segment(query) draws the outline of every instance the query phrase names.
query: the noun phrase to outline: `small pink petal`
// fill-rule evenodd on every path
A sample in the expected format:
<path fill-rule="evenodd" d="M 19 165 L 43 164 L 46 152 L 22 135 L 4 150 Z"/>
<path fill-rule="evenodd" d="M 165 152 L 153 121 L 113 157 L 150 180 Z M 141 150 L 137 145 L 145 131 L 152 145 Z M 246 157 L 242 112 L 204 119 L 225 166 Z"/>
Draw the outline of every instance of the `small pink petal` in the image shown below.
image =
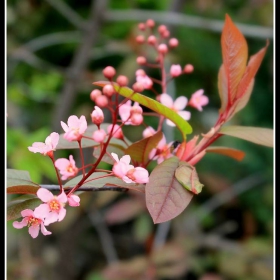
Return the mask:
<path fill-rule="evenodd" d="M 173 108 L 178 111 L 181 111 L 182 110 L 187 106 L 188 100 L 185 96 L 181 96 L 179 97 L 178 97 L 175 101 L 173 105 Z"/>
<path fill-rule="evenodd" d="M 37 192 L 38 199 L 39 197 L 43 202 L 47 202 L 53 198 L 54 196 L 50 191 L 44 188 L 40 188 Z"/>
<path fill-rule="evenodd" d="M 188 111 L 181 111 L 177 113 L 182 117 L 182 118 L 186 120 L 190 120 L 191 116 L 191 113 Z"/>
<path fill-rule="evenodd" d="M 34 226 L 30 226 L 28 230 L 30 235 L 31 235 L 32 238 L 36 238 L 38 236 L 40 227 L 41 226 L 38 225 Z"/>
<path fill-rule="evenodd" d="M 172 108 L 173 106 L 173 100 L 171 96 L 166 93 L 162 93 L 160 96 L 160 103 L 161 103 L 167 107 Z"/>

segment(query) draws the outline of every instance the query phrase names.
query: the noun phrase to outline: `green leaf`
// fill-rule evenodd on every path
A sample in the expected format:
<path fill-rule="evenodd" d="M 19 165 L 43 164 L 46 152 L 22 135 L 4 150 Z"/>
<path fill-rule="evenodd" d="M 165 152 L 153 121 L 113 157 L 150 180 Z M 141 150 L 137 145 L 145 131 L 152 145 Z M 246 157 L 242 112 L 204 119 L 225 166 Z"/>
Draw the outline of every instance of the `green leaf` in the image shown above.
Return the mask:
<path fill-rule="evenodd" d="M 175 172 L 175 176 L 178 181 L 188 190 L 196 194 L 200 193 L 204 185 L 199 182 L 199 180 L 195 167 L 191 165 L 186 162 L 180 160 L 179 165 Z"/>
<path fill-rule="evenodd" d="M 159 143 L 163 136 L 163 132 L 159 131 L 157 133 L 152 136 L 142 139 L 134 143 L 127 148 L 124 152 L 126 154 L 130 155 L 133 160 L 134 161 L 138 163 L 142 163 L 144 167 L 148 163 L 149 159 L 149 154 L 154 147 L 155 149 L 158 143 Z"/>
<path fill-rule="evenodd" d="M 7 174 L 6 178 L 7 180 L 6 185 L 7 189 L 9 187 L 22 185 L 27 186 L 25 185 L 34 186 L 40 186 L 37 184 L 32 182 L 28 171 L 19 170 L 13 169 L 7 169 Z"/>
<path fill-rule="evenodd" d="M 186 140 L 186 134 L 188 134 L 192 133 L 192 128 L 187 121 L 183 119 L 180 115 L 174 112 L 174 111 L 155 100 L 143 95 L 139 93 L 134 92 L 133 90 L 127 87 L 120 87 L 117 83 L 113 83 L 113 85 L 115 89 L 119 94 L 132 100 L 144 106 L 161 115 L 170 120 L 177 126 L 180 131 L 182 135 L 183 140 Z M 99 81 L 92 84 L 103 87 L 107 84 L 111 84 L 110 82 L 106 81 Z"/>
<path fill-rule="evenodd" d="M 164 161 L 160 164 L 155 167 L 151 173 L 149 179 L 149 183 L 146 184 L 146 205 L 154 223 L 160 223 L 165 222 L 174 218 L 180 214 L 187 206 L 190 202 L 193 196 L 193 194 L 184 188 L 179 181 L 175 178 L 175 172 L 179 165 L 179 159 L 174 156 Z"/>
<path fill-rule="evenodd" d="M 269 147 L 273 147 L 273 143 L 274 131 L 273 129 L 256 127 L 236 126 L 223 126 L 219 132 L 221 134 L 227 135 L 235 137 L 252 142 L 256 144 L 263 145 Z"/>
<path fill-rule="evenodd" d="M 30 199 L 19 199 L 9 202 L 7 206 L 7 218 L 8 222 L 10 220 L 17 219 L 21 217 L 21 211 L 26 209 L 30 209 L 33 210 L 43 202 L 40 199 L 36 198 L 32 198 Z"/>

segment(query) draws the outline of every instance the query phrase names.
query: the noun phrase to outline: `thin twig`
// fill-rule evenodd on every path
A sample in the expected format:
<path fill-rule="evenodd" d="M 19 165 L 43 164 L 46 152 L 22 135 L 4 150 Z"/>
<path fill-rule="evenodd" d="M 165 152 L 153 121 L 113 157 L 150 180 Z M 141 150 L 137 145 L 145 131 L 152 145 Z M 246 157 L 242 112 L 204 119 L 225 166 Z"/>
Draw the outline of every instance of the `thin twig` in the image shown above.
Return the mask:
<path fill-rule="evenodd" d="M 85 69 L 90 61 L 91 51 L 93 45 L 97 42 L 100 28 L 104 12 L 106 8 L 107 2 L 106 0 L 98 0 L 92 1 L 89 18 L 87 22 L 87 27 L 85 30 L 81 44 L 74 55 L 72 62 L 68 71 L 66 80 L 53 115 L 52 126 L 54 131 L 60 131 L 60 121 L 66 119 L 71 111 L 76 96 L 80 81 Z"/>
<path fill-rule="evenodd" d="M 129 10 L 120 10 L 108 11 L 105 13 L 105 17 L 106 21 L 111 22 L 122 21 L 144 21 L 150 18 L 158 22 L 172 25 L 196 28 L 220 33 L 224 25 L 224 20 L 219 20 L 207 19 L 202 17 L 196 16 L 185 15 L 180 13 L 172 12 L 153 11 L 145 10 L 131 9 Z M 258 39 L 273 39 L 273 28 L 239 23 L 236 23 L 236 25 L 244 35 L 246 37 L 250 37 Z"/>
<path fill-rule="evenodd" d="M 128 189 L 123 187 L 118 187 L 106 186 L 106 185 L 104 186 L 99 188 L 91 187 L 81 187 L 77 190 L 80 191 L 89 191 L 93 192 L 98 191 L 113 191 L 124 192 L 128 191 Z M 45 188 L 51 191 L 59 191 L 59 185 L 52 185 L 47 184 L 43 185 L 40 185 L 40 187 Z M 64 189 L 67 190 L 73 189 L 70 187 L 68 187 Z"/>
<path fill-rule="evenodd" d="M 82 29 L 86 26 L 85 25 L 83 18 L 81 18 L 79 14 L 78 14 L 63 1 L 57 0 L 44 0 L 47 2 L 63 15 L 66 19 L 70 22 L 78 29 Z"/>

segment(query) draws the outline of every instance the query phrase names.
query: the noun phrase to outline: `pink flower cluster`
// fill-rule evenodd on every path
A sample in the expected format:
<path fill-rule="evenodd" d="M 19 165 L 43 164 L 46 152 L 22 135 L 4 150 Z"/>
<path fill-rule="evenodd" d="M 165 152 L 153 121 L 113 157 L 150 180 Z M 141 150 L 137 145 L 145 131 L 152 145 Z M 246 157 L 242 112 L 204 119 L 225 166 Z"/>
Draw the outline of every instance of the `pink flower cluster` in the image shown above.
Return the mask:
<path fill-rule="evenodd" d="M 20 229 L 26 226 L 29 228 L 29 234 L 35 239 L 38 235 L 40 230 L 43 235 L 48 235 L 52 233 L 44 227 L 52 223 L 62 221 L 66 215 L 66 211 L 65 206 L 68 201 L 69 206 L 75 207 L 79 206 L 80 198 L 76 195 L 70 195 L 68 198 L 64 191 L 58 196 L 54 196 L 48 189 L 40 188 L 37 192 L 37 196 L 43 203 L 36 207 L 34 211 L 30 209 L 26 209 L 20 212 L 23 218 L 21 222 L 17 221 L 13 221 L 13 226 L 18 229 Z"/>

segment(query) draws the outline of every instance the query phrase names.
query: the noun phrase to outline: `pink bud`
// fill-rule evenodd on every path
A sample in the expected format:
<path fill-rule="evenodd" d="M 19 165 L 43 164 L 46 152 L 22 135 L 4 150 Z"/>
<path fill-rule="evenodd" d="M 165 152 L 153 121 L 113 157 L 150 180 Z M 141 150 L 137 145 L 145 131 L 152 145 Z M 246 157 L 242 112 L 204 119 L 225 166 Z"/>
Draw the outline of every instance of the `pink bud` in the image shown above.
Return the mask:
<path fill-rule="evenodd" d="M 133 90 L 136 92 L 142 92 L 144 89 L 143 84 L 139 82 L 135 82 L 132 86 Z"/>
<path fill-rule="evenodd" d="M 159 53 L 164 54 L 166 54 L 168 52 L 168 48 L 166 44 L 160 44 L 158 47 L 158 49 Z"/>
<path fill-rule="evenodd" d="M 170 35 L 170 34 L 169 30 L 164 30 L 166 31 L 162 33 L 162 37 L 164 38 L 168 38 Z"/>
<path fill-rule="evenodd" d="M 179 43 L 178 39 L 174 38 L 171 38 L 169 41 L 169 46 L 173 48 L 177 47 Z"/>
<path fill-rule="evenodd" d="M 132 113 L 130 120 L 132 125 L 138 125 L 142 124 L 143 120 L 143 118 L 142 114 L 134 113 L 133 115 Z"/>
<path fill-rule="evenodd" d="M 91 114 L 92 122 L 97 125 L 99 125 L 103 122 L 104 118 L 104 115 L 102 110 L 97 106 L 93 107 L 96 109 L 94 110 L 93 110 Z"/>
<path fill-rule="evenodd" d="M 115 124 L 112 132 L 114 138 L 122 139 L 123 137 L 123 133 L 121 127 L 119 125 Z M 110 133 L 112 129 L 113 124 L 110 124 L 107 128 L 107 132 Z"/>
<path fill-rule="evenodd" d="M 138 35 L 136 38 L 136 42 L 140 44 L 143 44 L 145 41 L 145 37 L 142 35 Z"/>
<path fill-rule="evenodd" d="M 128 83 L 128 78 L 126 76 L 122 75 L 121 75 L 117 77 L 116 81 L 119 85 L 120 86 L 126 86 Z"/>
<path fill-rule="evenodd" d="M 164 25 L 160 25 L 158 28 L 158 32 L 162 35 L 167 29 L 168 28 Z"/>
<path fill-rule="evenodd" d="M 177 77 L 182 74 L 182 69 L 180 65 L 178 63 L 177 65 L 173 64 L 172 66 L 171 64 L 170 73 L 172 77 Z"/>
<path fill-rule="evenodd" d="M 93 101 L 95 101 L 96 97 L 102 95 L 102 94 L 101 90 L 97 89 L 94 89 L 90 94 L 90 99 Z"/>
<path fill-rule="evenodd" d="M 103 129 L 98 130 L 94 131 L 92 137 L 94 141 L 99 142 L 99 143 L 104 142 L 105 139 L 107 134 L 106 133 Z"/>
<path fill-rule="evenodd" d="M 102 107 L 106 107 L 108 104 L 108 100 L 107 96 L 103 95 L 99 95 L 101 96 L 97 96 L 95 100 L 96 105 L 102 108 Z"/>
<path fill-rule="evenodd" d="M 112 66 L 108 66 L 103 69 L 103 74 L 106 78 L 111 79 L 113 78 L 116 73 L 116 71 Z"/>
<path fill-rule="evenodd" d="M 155 25 L 155 24 L 154 20 L 150 19 L 149 18 L 146 22 L 146 24 L 149 28 L 153 28 Z"/>
<path fill-rule="evenodd" d="M 189 64 L 186 64 L 184 68 L 184 72 L 187 73 L 192 73 L 194 69 L 193 65 Z"/>
<path fill-rule="evenodd" d="M 156 37 L 154 35 L 150 35 L 147 40 L 148 44 L 153 45 L 155 45 L 157 41 Z"/>
<path fill-rule="evenodd" d="M 138 25 L 138 29 L 142 31 L 143 31 L 147 28 L 146 27 L 145 23 L 139 23 Z"/>
<path fill-rule="evenodd" d="M 146 76 L 146 72 L 142 69 L 138 69 L 137 71 L 136 69 L 135 75 L 138 76 Z"/>
<path fill-rule="evenodd" d="M 108 84 L 104 86 L 103 89 L 103 94 L 107 96 L 107 97 L 111 97 L 115 92 L 114 87 L 110 84 Z"/>
<path fill-rule="evenodd" d="M 146 64 L 147 61 L 145 57 L 141 56 L 137 57 L 137 58 L 136 62 L 140 65 L 142 65 Z"/>

